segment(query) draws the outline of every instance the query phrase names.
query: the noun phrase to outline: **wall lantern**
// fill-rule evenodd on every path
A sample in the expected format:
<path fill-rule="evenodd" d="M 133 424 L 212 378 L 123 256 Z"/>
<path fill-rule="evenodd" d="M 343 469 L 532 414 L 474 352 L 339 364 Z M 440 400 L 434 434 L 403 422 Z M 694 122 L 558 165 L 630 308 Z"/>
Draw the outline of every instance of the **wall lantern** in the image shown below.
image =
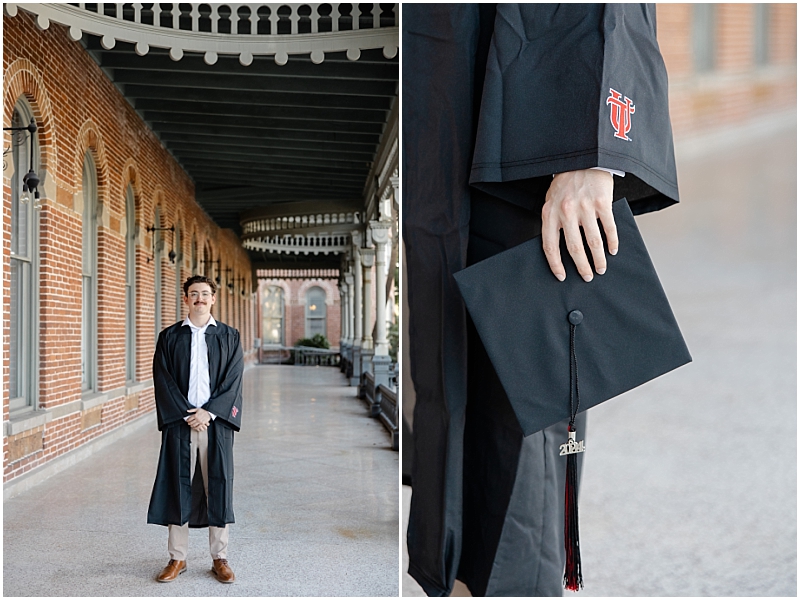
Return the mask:
<path fill-rule="evenodd" d="M 22 203 L 27 203 L 30 199 L 31 192 L 36 200 L 41 197 L 37 187 L 40 183 L 40 179 L 33 169 L 34 155 L 34 149 L 33 136 L 38 129 L 32 117 L 30 123 L 27 127 L 4 127 L 3 131 L 26 131 L 30 132 L 30 155 L 29 170 L 23 177 L 23 185 L 22 192 L 20 199 Z"/>
<path fill-rule="evenodd" d="M 228 291 L 229 294 L 233 294 L 234 284 L 231 278 L 230 272 L 231 274 L 232 270 L 233 269 L 229 267 L 224 270 L 226 274 L 226 279 Z"/>
<path fill-rule="evenodd" d="M 171 263 L 175 263 L 176 254 L 174 250 L 174 235 L 175 229 L 174 225 L 167 228 L 157 227 L 153 226 L 147 227 L 147 232 L 164 231 L 169 231 L 173 233 L 172 240 L 172 248 L 169 253 L 168 257 Z M 154 259 L 155 253 L 155 236 L 153 236 L 153 240 L 152 244 L 153 248 L 152 254 Z M 147 257 L 147 263 L 151 262 L 151 257 Z"/>
<path fill-rule="evenodd" d="M 246 281 L 244 277 L 240 277 L 235 280 L 239 282 L 240 292 L 241 296 L 245 298 L 246 294 L 245 285 Z"/>

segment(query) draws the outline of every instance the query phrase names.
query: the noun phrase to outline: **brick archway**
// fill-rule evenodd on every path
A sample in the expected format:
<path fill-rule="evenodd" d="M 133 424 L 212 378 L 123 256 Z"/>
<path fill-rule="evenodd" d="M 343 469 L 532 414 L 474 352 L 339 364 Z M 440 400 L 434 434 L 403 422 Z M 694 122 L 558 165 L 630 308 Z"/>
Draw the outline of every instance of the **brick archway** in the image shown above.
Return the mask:
<path fill-rule="evenodd" d="M 40 157 L 40 171 L 39 176 L 41 180 L 40 194 L 44 197 L 43 191 L 48 172 L 55 172 L 58 163 L 51 103 L 40 73 L 36 66 L 27 59 L 23 58 L 18 58 L 10 64 L 4 75 L 3 84 L 4 114 L 3 119 L 4 127 L 10 127 L 15 106 L 18 99 L 24 96 L 30 105 L 38 128 L 37 135 Z M 11 143 L 11 132 L 4 132 L 4 145 L 8 147 Z"/>

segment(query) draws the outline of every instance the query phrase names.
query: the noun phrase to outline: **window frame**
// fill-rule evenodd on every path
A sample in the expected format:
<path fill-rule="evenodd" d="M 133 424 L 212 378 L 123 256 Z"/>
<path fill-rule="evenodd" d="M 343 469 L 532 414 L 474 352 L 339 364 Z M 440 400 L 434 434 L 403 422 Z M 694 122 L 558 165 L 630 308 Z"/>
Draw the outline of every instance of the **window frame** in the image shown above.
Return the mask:
<path fill-rule="evenodd" d="M 753 58 L 753 62 L 756 68 L 767 67 L 770 63 L 770 37 L 769 33 L 771 13 L 770 4 L 766 3 L 757 3 L 753 4 L 754 12 Z"/>
<path fill-rule="evenodd" d="M 155 229 L 153 233 L 154 238 L 153 242 L 154 254 L 153 258 L 154 266 L 154 282 L 155 300 L 154 321 L 155 337 L 156 343 L 160 333 L 163 328 L 162 309 L 163 293 L 162 285 L 163 271 L 162 259 L 163 249 L 163 236 L 160 230 L 161 226 L 161 207 L 156 205 L 154 216 L 154 225 Z"/>
<path fill-rule="evenodd" d="M 97 286 L 98 210 L 99 206 L 97 171 L 94 158 L 88 149 L 84 155 L 82 178 L 83 207 L 81 219 L 82 229 L 82 266 L 81 377 L 81 390 L 84 395 L 98 391 L 98 343 L 97 319 L 98 313 Z"/>
<path fill-rule="evenodd" d="M 136 296 L 136 229 L 135 206 L 135 196 L 132 185 L 128 184 L 126 191 L 126 222 L 125 257 L 126 281 L 125 285 L 126 291 L 126 315 L 125 319 L 126 327 L 125 357 L 126 365 L 126 381 L 133 384 L 136 380 L 136 339 L 135 316 L 136 308 L 135 304 Z"/>
<path fill-rule="evenodd" d="M 39 400 L 39 352 L 36 333 L 39 329 L 40 311 L 39 282 L 40 261 L 39 244 L 40 216 L 32 197 L 25 205 L 19 199 L 33 144 L 33 167 L 43 183 L 46 175 L 41 170 L 41 149 L 37 135 L 26 132 L 12 134 L 12 163 L 14 171 L 11 177 L 11 203 L 9 280 L 10 308 L 9 345 L 9 414 L 14 417 L 37 409 Z M 33 116 L 33 110 L 25 96 L 19 96 L 13 109 L 11 127 L 26 127 Z M 26 250 L 23 254 L 15 250 L 19 240 L 16 216 L 24 205 L 26 212 L 25 232 Z M 23 136 L 24 143 L 14 144 L 14 135 Z M 14 271 L 16 265 L 18 271 L 17 286 L 14 285 Z M 14 318 L 13 311 L 16 304 L 18 316 Z"/>
<path fill-rule="evenodd" d="M 175 318 L 176 322 L 181 320 L 182 300 L 182 264 L 183 260 L 182 243 L 182 234 L 180 224 L 176 222 L 174 234 L 174 250 L 176 254 L 175 263 L 175 281 L 176 309 Z"/>
<path fill-rule="evenodd" d="M 286 341 L 285 332 L 285 321 L 286 299 L 285 291 L 281 286 L 275 285 L 270 285 L 266 287 L 264 298 L 265 304 L 272 290 L 277 290 L 280 294 L 280 316 L 269 316 L 263 313 L 262 314 L 261 332 L 262 336 L 262 345 L 278 345 L 285 346 Z M 267 323 L 275 320 L 279 320 L 280 326 L 280 339 L 276 342 L 273 341 L 267 342 L 268 337 L 265 335 L 267 328 Z"/>
<path fill-rule="evenodd" d="M 322 333 L 327 339 L 327 293 L 325 289 L 315 284 L 307 289 L 305 295 L 305 338 L 311 338 L 321 331 L 312 331 L 319 328 L 318 322 L 312 325 L 315 321 L 322 321 Z M 311 296 L 317 290 L 322 293 L 320 302 L 323 310 L 323 314 L 310 314 Z"/>
<path fill-rule="evenodd" d="M 692 61 L 694 72 L 701 75 L 710 73 L 716 70 L 717 61 L 716 48 L 716 42 L 717 8 L 715 4 L 705 3 L 692 4 Z"/>

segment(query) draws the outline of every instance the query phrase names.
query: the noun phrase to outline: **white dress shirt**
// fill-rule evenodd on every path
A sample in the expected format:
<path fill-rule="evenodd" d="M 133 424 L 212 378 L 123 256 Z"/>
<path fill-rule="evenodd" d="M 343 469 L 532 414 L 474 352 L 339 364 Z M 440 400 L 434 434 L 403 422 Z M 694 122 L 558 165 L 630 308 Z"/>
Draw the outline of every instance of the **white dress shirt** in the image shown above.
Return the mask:
<path fill-rule="evenodd" d="M 217 326 L 213 316 L 209 316 L 208 322 L 202 327 L 195 326 L 187 316 L 182 326 L 189 326 L 192 333 L 188 398 L 189 403 L 193 406 L 199 408 L 206 404 L 210 398 L 210 381 L 207 344 L 205 337 L 206 329 L 210 326 Z M 216 416 L 211 414 L 213 420 Z M 188 416 L 183 418 L 188 419 Z"/>
<path fill-rule="evenodd" d="M 620 177 L 624 177 L 626 172 L 622 171 L 608 168 L 598 167 L 592 167 L 592 169 L 601 170 L 611 173 L 612 175 L 616 175 Z"/>

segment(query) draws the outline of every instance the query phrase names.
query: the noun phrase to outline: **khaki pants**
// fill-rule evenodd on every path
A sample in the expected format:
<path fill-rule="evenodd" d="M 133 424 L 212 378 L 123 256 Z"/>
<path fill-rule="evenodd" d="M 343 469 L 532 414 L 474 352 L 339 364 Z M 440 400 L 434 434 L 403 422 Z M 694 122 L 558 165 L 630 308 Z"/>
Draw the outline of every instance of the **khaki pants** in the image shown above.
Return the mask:
<path fill-rule="evenodd" d="M 191 430 L 190 452 L 192 457 L 190 471 L 190 479 L 194 478 L 197 453 L 199 452 L 200 466 L 206 495 L 208 495 L 208 430 L 200 432 Z M 182 526 L 169 525 L 168 550 L 171 559 L 185 561 L 188 551 L 189 527 L 187 523 Z M 209 526 L 209 546 L 212 559 L 227 558 L 228 535 L 229 531 L 227 524 L 224 528 Z"/>

